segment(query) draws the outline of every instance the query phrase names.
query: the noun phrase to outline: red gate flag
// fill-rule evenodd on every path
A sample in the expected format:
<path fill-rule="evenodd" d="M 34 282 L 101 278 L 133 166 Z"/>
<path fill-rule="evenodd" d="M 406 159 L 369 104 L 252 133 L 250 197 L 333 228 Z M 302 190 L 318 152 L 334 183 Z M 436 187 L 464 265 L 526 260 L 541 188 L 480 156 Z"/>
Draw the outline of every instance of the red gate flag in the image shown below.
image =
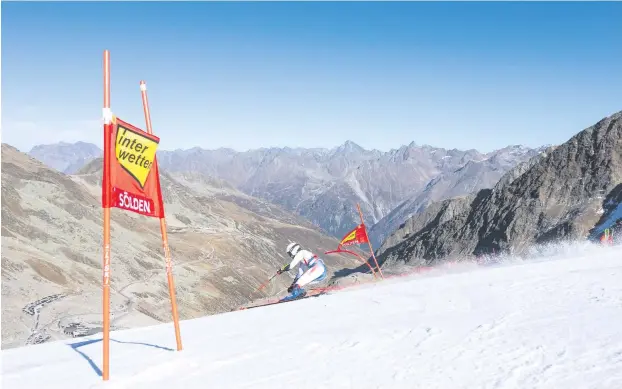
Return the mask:
<path fill-rule="evenodd" d="M 368 239 L 366 231 L 364 224 L 361 224 L 344 236 L 339 245 L 339 247 L 365 243 L 367 243 Z"/>
<path fill-rule="evenodd" d="M 156 157 L 156 152 L 160 139 L 156 136 L 148 133 L 114 116 L 111 128 L 111 133 L 106 135 L 110 140 L 110 182 L 104 175 L 103 192 L 107 186 L 111 194 L 110 203 L 106 204 L 107 200 L 104 194 L 102 198 L 104 207 L 115 207 L 151 217 L 164 218 L 164 210 L 159 182 L 159 175 Z"/>
<path fill-rule="evenodd" d="M 342 250 L 342 246 L 358 245 L 359 244 L 366 243 L 369 245 L 370 253 L 374 260 L 378 271 L 384 280 L 382 272 L 378 264 L 370 241 L 369 240 L 364 222 L 363 216 L 358 203 L 357 206 L 357 210 L 358 210 L 361 222 L 357 227 L 345 235 L 338 246 L 337 250 L 325 252 L 325 254 L 340 252 L 348 253 L 356 256 L 369 267 L 375 278 L 376 274 L 370 264 L 356 253 L 348 250 Z"/>

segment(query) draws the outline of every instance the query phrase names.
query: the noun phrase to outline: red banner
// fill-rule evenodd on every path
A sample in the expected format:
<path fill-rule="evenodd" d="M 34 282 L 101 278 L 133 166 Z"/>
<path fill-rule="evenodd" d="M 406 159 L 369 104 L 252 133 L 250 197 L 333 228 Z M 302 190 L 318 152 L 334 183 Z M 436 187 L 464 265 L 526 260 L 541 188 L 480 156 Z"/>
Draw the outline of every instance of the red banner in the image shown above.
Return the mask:
<path fill-rule="evenodd" d="M 108 136 L 110 140 L 110 179 L 108 183 L 104 176 L 103 186 L 108 185 L 111 196 L 108 205 L 103 187 L 103 206 L 114 207 L 138 213 L 145 216 L 163 218 L 164 216 L 162 197 L 160 191 L 159 175 L 156 157 L 156 152 L 160 139 L 156 136 L 148 133 L 118 118 L 114 118 L 111 132 Z"/>
<path fill-rule="evenodd" d="M 364 224 L 361 224 L 344 236 L 339 245 L 339 247 L 344 246 L 354 245 L 356 244 L 367 243 L 368 239 L 366 231 Z"/>

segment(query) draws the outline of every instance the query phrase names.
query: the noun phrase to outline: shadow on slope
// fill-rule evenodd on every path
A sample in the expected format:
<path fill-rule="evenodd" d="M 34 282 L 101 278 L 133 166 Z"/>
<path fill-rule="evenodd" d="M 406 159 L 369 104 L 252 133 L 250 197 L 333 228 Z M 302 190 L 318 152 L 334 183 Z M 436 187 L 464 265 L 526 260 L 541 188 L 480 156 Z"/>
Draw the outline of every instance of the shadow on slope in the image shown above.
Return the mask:
<path fill-rule="evenodd" d="M 79 342 L 71 343 L 66 344 L 69 346 L 76 352 L 86 360 L 98 376 L 102 377 L 102 371 L 92 359 L 85 353 L 78 349 L 91 344 L 97 343 L 102 341 L 101 337 L 100 339 L 93 339 Z M 110 341 L 123 344 L 140 345 L 155 348 L 168 351 L 174 351 L 173 349 L 166 347 L 147 343 L 122 341 L 116 340 L 111 338 Z"/>

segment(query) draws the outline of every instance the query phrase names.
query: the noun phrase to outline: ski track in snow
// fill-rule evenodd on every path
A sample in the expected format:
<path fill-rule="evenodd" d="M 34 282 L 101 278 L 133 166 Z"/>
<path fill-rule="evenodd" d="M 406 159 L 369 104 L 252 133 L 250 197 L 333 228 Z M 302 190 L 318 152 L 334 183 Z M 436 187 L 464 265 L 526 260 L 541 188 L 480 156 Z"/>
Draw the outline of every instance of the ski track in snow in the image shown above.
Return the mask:
<path fill-rule="evenodd" d="M 101 369 L 102 353 L 101 335 L 6 350 L 2 351 L 2 388 L 44 388 L 50 389 L 93 388 L 271 388 L 393 388 L 508 389 L 512 388 L 565 389 L 622 389 L 622 247 L 594 247 L 573 258 L 552 258 L 515 264 L 465 270 L 439 276 L 422 275 L 385 281 L 344 290 L 334 294 L 277 305 L 217 315 L 181 322 L 184 350 L 176 353 L 172 323 L 111 333 L 110 381 L 104 383 L 91 363 Z"/>

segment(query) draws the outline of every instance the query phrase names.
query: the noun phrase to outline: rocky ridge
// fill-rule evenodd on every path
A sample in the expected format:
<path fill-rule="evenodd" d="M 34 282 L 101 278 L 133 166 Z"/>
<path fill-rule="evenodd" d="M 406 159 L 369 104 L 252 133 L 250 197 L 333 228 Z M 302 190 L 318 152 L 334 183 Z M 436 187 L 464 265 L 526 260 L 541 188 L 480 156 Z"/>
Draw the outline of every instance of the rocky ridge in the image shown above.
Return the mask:
<path fill-rule="evenodd" d="M 518 253 L 536 244 L 544 244 L 552 241 L 582 239 L 588 238 L 595 227 L 604 223 L 618 207 L 613 199 L 618 198 L 622 181 L 622 112 L 617 112 L 580 132 L 559 147 L 551 147 L 546 151 L 519 165 L 505 174 L 493 188 L 481 190 L 474 194 L 431 204 L 425 211 L 410 218 L 393 233 L 376 252 L 383 265 L 389 267 L 400 264 L 429 264 L 436 261 L 491 253 L 510 252 Z"/>

